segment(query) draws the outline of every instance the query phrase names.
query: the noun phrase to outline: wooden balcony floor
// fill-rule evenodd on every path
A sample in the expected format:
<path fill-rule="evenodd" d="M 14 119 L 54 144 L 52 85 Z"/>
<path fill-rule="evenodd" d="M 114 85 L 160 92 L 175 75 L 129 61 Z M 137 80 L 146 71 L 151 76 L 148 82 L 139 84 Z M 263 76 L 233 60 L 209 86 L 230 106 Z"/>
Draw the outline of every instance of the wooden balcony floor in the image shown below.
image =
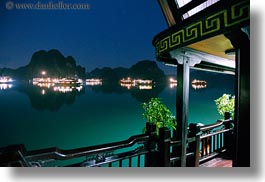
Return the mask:
<path fill-rule="evenodd" d="M 232 167 L 232 160 L 224 159 L 220 157 L 219 158 L 215 158 L 200 165 L 200 167 Z"/>

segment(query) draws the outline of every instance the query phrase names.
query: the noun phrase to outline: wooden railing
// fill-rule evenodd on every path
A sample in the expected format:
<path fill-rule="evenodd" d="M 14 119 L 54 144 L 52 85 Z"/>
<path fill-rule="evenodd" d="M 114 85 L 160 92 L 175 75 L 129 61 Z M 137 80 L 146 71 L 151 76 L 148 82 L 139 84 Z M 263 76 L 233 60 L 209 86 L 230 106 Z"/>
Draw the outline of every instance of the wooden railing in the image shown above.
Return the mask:
<path fill-rule="evenodd" d="M 171 130 L 167 128 L 159 128 L 159 135 L 156 134 L 156 126 L 146 122 L 146 133 L 144 134 L 132 136 L 127 140 L 100 145 L 69 150 L 62 150 L 57 148 L 53 148 L 31 151 L 27 151 L 23 145 L 15 145 L 0 149 L 0 166 L 14 166 L 37 167 L 61 166 L 82 167 L 156 167 L 161 166 L 166 167 L 175 166 L 179 166 L 180 156 L 178 154 L 176 149 L 180 146 L 181 142 L 171 138 Z M 232 121 L 230 118 L 222 121 L 217 121 L 215 124 L 202 126 L 198 124 L 190 124 L 189 129 L 189 134 L 187 142 L 187 166 L 198 166 L 202 163 L 223 153 L 231 154 L 233 131 Z"/>
<path fill-rule="evenodd" d="M 195 166 L 197 167 L 202 163 L 207 161 L 219 155 L 223 154 L 227 157 L 231 159 L 232 152 L 233 132 L 234 127 L 233 122 L 234 121 L 230 119 L 230 115 L 226 115 L 226 119 L 224 120 L 220 120 L 213 124 L 202 126 L 201 126 L 197 124 L 190 124 L 190 131 L 189 135 L 194 138 L 193 139 L 189 144 L 189 148 L 190 152 L 194 152 L 193 157 L 190 163 L 191 166 Z"/>
<path fill-rule="evenodd" d="M 149 141 L 149 136 L 145 134 L 130 137 L 128 140 L 106 144 L 89 147 L 81 148 L 70 150 L 63 150 L 56 148 L 52 148 L 33 151 L 26 151 L 23 145 L 11 146 L 0 150 L 0 164 L 3 164 L 5 166 L 22 166 L 33 167 L 52 166 L 52 164 L 56 166 L 58 165 L 58 161 L 65 161 L 66 166 L 81 166 L 85 167 L 102 166 L 107 165 L 111 167 L 113 163 L 118 162 L 118 166 L 122 167 L 122 164 L 124 160 L 128 159 L 128 167 L 132 167 L 132 158 L 138 158 L 137 162 L 137 166 L 140 166 L 140 157 L 148 152 L 145 146 L 147 146 L 147 142 Z M 67 161 L 72 159 L 76 159 L 72 165 Z M 126 149 L 123 151 L 121 150 Z"/>

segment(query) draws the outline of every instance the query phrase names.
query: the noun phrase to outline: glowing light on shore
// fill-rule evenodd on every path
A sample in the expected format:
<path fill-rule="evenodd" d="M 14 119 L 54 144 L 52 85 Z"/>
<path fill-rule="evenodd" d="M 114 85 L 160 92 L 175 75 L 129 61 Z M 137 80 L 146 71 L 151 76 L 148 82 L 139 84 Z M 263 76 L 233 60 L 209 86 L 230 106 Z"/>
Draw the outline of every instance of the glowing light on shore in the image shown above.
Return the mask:
<path fill-rule="evenodd" d="M 32 84 L 35 86 L 37 86 L 43 88 L 51 89 L 52 91 L 64 93 L 69 92 L 76 91 L 80 92 L 82 89 L 83 80 L 82 79 L 64 78 L 58 79 L 60 78 L 51 78 L 47 77 L 49 78 L 33 78 L 33 80 Z M 43 96 L 46 92 L 44 93 L 42 89 L 42 94 Z"/>
<path fill-rule="evenodd" d="M 136 79 L 138 80 L 133 80 L 135 84 L 152 84 L 152 80 L 148 80 Z"/>
<path fill-rule="evenodd" d="M 141 90 L 146 89 L 152 89 L 153 80 L 152 82 L 152 80 L 136 79 L 132 79 L 129 77 L 126 79 L 124 78 L 119 81 L 121 86 L 124 87 L 126 87 L 128 90 L 132 88 L 133 87 L 137 87 Z"/>
<path fill-rule="evenodd" d="M 41 74 L 43 76 L 47 75 L 46 74 L 46 71 L 42 71 Z"/>
<path fill-rule="evenodd" d="M 169 78 L 169 86 L 170 88 L 174 88 L 177 87 L 177 80 L 173 78 Z"/>
<path fill-rule="evenodd" d="M 169 78 L 169 82 L 172 83 L 177 83 L 177 80 L 173 78 Z"/>
<path fill-rule="evenodd" d="M 126 87 L 129 91 L 131 88 L 137 86 L 135 84 L 127 83 L 121 83 L 120 84 L 122 87 Z"/>
<path fill-rule="evenodd" d="M 129 77 L 126 79 L 124 78 L 120 80 L 120 83 L 123 84 L 132 84 L 133 82 L 133 80 Z"/>
<path fill-rule="evenodd" d="M 0 83 L 10 83 L 14 81 L 11 77 L 7 76 L 1 76 L 0 79 Z"/>
<path fill-rule="evenodd" d="M 99 79 L 94 78 L 90 79 L 86 79 L 86 85 L 92 86 L 101 85 L 102 85 L 102 79 Z"/>

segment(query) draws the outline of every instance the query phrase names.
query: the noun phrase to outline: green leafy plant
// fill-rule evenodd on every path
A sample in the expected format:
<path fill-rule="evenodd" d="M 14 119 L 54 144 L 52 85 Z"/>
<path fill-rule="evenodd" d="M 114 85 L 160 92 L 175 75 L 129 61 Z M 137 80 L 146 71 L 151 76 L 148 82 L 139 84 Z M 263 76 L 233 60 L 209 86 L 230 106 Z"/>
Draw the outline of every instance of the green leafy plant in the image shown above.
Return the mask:
<path fill-rule="evenodd" d="M 142 105 L 142 106 L 144 110 L 143 115 L 146 120 L 147 118 L 147 122 L 149 122 L 155 124 L 157 129 L 157 134 L 159 130 L 159 128 L 164 127 L 173 128 L 171 129 L 176 129 L 176 127 L 177 123 L 175 118 L 171 112 L 162 102 L 160 98 L 150 98 L 152 99 L 148 102 L 144 102 Z M 144 130 L 145 132 L 145 127 Z"/>
<path fill-rule="evenodd" d="M 227 112 L 231 113 L 233 120 L 234 118 L 234 114 L 235 100 L 235 96 L 231 96 L 230 94 L 223 94 L 222 96 L 215 100 L 215 101 L 217 108 L 218 111 L 220 115 L 222 115 L 224 118 L 225 112 Z"/>

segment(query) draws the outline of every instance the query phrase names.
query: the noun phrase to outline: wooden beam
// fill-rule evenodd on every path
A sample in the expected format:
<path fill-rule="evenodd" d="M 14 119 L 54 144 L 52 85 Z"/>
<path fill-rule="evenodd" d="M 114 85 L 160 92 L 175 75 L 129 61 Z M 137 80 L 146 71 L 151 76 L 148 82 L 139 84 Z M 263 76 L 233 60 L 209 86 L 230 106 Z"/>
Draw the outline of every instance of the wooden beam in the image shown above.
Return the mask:
<path fill-rule="evenodd" d="M 173 15 L 171 10 L 167 1 L 163 0 L 158 0 L 158 1 L 163 13 L 169 27 L 170 27 L 176 24 L 176 22 Z"/>
<path fill-rule="evenodd" d="M 156 48 L 156 57 L 160 57 L 165 55 L 168 52 L 172 50 L 181 48 L 189 45 L 209 38 L 218 35 L 227 33 L 232 32 L 236 30 L 240 27 L 243 27 L 249 25 L 250 17 L 250 4 L 249 0 L 244 0 L 240 1 L 220 1 L 205 9 L 190 18 L 184 20 L 179 24 L 177 24 L 162 32 L 155 36 L 152 43 Z"/>

